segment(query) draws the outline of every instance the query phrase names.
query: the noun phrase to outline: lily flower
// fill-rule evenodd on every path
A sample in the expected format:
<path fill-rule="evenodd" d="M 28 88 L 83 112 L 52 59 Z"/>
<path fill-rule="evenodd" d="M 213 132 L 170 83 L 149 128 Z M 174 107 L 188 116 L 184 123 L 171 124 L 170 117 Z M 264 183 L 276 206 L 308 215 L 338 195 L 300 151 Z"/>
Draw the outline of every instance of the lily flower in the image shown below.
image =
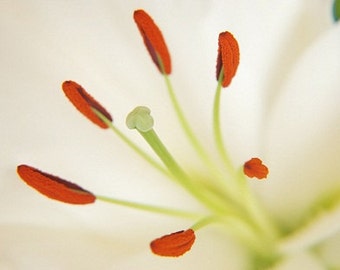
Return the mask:
<path fill-rule="evenodd" d="M 339 1 L 285 1 L 273 3 L 259 0 L 251 3 L 230 1 L 204 3 L 171 1 L 166 4 L 114 2 L 80 3 L 0 3 L 2 14 L 0 20 L 4 41 L 1 45 L 2 90 L 1 95 L 2 150 L 1 169 L 0 268 L 19 269 L 79 269 L 154 269 L 338 269 L 340 264 L 337 252 L 340 246 L 340 173 L 337 165 L 340 161 L 339 97 L 340 44 Z M 84 117 L 79 115 L 66 99 L 65 95 Z M 38 191 L 29 190 L 19 178 Z"/>

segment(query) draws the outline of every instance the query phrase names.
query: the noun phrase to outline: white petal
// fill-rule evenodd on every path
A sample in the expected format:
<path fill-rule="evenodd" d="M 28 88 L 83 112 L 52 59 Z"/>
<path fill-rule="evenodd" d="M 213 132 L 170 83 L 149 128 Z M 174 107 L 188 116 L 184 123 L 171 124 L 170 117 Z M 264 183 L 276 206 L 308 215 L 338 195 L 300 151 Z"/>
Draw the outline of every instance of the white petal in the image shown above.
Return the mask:
<path fill-rule="evenodd" d="M 260 187 L 262 194 L 266 199 L 273 212 L 287 222 L 296 220 L 307 207 L 320 196 L 339 187 L 339 171 L 337 165 L 340 161 L 340 128 L 340 116 L 338 102 L 340 98 L 339 86 L 340 56 L 338 48 L 340 43 L 339 35 L 340 31 L 340 25 L 337 25 L 326 33 L 302 55 L 294 68 L 282 90 L 282 94 L 275 105 L 272 113 L 269 117 L 271 121 L 265 138 L 267 149 L 267 157 L 270 161 L 271 175 L 270 180 Z"/>
<path fill-rule="evenodd" d="M 63 241 L 60 230 L 42 232 L 42 244 L 61 253 L 50 253 L 50 263 L 65 269 L 73 267 L 72 256 L 59 259 L 71 253 L 63 252 L 66 244 L 68 248 L 82 247 L 75 255 L 84 267 L 94 268 L 89 255 L 82 259 L 83 253 L 100 257 L 103 269 L 113 261 L 128 269 L 136 265 L 149 263 L 157 270 L 161 264 L 163 269 L 186 269 L 194 264 L 204 270 L 215 265 L 239 264 L 238 251 L 235 257 L 223 237 L 206 238 L 191 257 L 172 263 L 152 257 L 150 262 L 146 249 L 128 259 L 116 250 L 117 257 L 110 258 L 107 249 L 112 243 L 105 242 L 105 233 L 118 235 L 135 230 L 135 224 L 139 225 L 144 234 L 163 233 L 168 229 L 182 229 L 174 226 L 190 226 L 187 221 L 181 223 L 138 213 L 133 219 L 133 212 L 99 204 L 80 208 L 49 201 L 21 183 L 15 172 L 15 167 L 21 163 L 26 163 L 73 181 L 94 192 L 139 201 L 197 208 L 190 198 L 156 172 L 146 169 L 145 163 L 137 158 L 109 132 L 103 132 L 83 118 L 67 101 L 60 90 L 61 81 L 71 79 L 80 83 L 112 112 L 117 126 L 124 128 L 125 115 L 136 105 L 147 105 L 152 107 L 162 137 L 166 142 L 173 141 L 172 148 L 184 160 L 193 156 L 183 144 L 185 140 L 177 139 L 181 133 L 168 109 L 169 105 L 162 80 L 149 58 L 132 18 L 132 11 L 142 6 L 151 13 L 163 30 L 173 55 L 176 68 L 173 75 L 176 89 L 181 96 L 179 101 L 190 105 L 186 110 L 190 116 L 196 116 L 194 125 L 205 141 L 206 123 L 210 123 L 210 104 L 215 86 L 214 71 L 218 32 L 231 29 L 240 38 L 245 61 L 234 83 L 225 115 L 238 119 L 234 133 L 232 119 L 225 122 L 235 138 L 229 142 L 238 161 L 258 148 L 258 125 L 261 117 L 256 112 L 260 111 L 262 85 L 271 66 L 262 69 L 266 58 L 270 60 L 284 36 L 273 45 L 276 38 L 275 32 L 285 29 L 285 23 L 292 15 L 299 17 L 300 6 L 291 1 L 272 12 L 272 4 L 260 0 L 248 8 L 248 1 L 237 4 L 233 1 L 218 1 L 213 5 L 188 1 L 169 1 L 163 6 L 137 1 L 128 4 L 124 1 L 104 1 L 99 4 L 74 2 L 50 2 L 43 4 L 32 1 L 21 3 L 1 3 L 1 25 L 2 36 L 7 37 L 0 43 L 1 63 L 1 142 L 0 185 L 6 193 L 0 198 L 1 224 L 20 224 L 16 227 L 8 228 L 1 233 L 2 240 L 9 244 L 8 267 L 16 266 L 20 269 L 32 261 L 39 262 L 42 269 L 46 269 L 45 260 L 40 260 L 40 249 L 35 245 L 36 225 L 46 226 L 52 223 L 64 229 L 63 225 L 72 227 L 65 233 L 70 237 L 75 236 L 79 241 L 71 243 Z M 104 235 L 91 235 L 85 230 L 77 234 L 73 229 L 86 223 L 90 230 L 100 230 Z M 329 27 L 313 23 L 312 37 Z M 11 237 L 17 234 L 27 240 L 27 244 L 15 245 L 20 240 L 12 241 Z M 98 236 L 101 243 L 89 247 Z M 262 50 L 253 54 L 254 43 Z M 18 254 L 23 256 L 21 261 L 13 261 Z M 31 253 L 26 257 L 22 255 L 28 248 Z M 239 118 L 235 110 L 239 110 L 244 118 Z M 254 34 L 256 28 L 256 43 L 249 32 Z M 268 30 L 264 39 L 260 34 Z M 144 237 L 136 246 L 141 247 Z M 276 14 L 281 14 L 275 24 Z M 48 245 L 55 240 L 56 246 Z M 226 18 L 232 22 L 229 27 Z M 136 141 L 143 143 L 136 135 Z M 208 248 L 209 256 L 204 257 Z M 204 263 L 196 258 L 204 258 Z M 151 223 L 152 230 L 146 225 Z M 242 97 L 237 97 L 238 90 Z"/>
<path fill-rule="evenodd" d="M 321 246 L 320 251 L 320 257 L 324 259 L 329 265 L 334 266 L 334 270 L 335 269 L 340 267 L 340 259 L 338 253 L 338 252 L 340 248 L 340 233 L 339 233 L 335 235 L 334 235 L 325 243 Z"/>
<path fill-rule="evenodd" d="M 317 270 L 321 270 L 325 269 L 323 264 L 311 254 L 307 252 L 301 252 L 303 253 L 298 253 L 282 261 L 279 265 L 275 266 L 272 270 L 283 270 L 302 269 Z"/>
<path fill-rule="evenodd" d="M 37 226 L 29 226 L 1 225 L 0 236 L 1 245 L 0 248 L 0 269 L 30 269 L 33 267 L 38 270 L 43 269 L 117 269 L 124 270 L 145 268 L 150 269 L 187 269 L 195 265 L 195 269 L 204 270 L 212 267 L 217 270 L 222 265 L 240 269 L 244 269 L 244 265 L 245 261 L 241 250 L 234 245 L 231 245 L 215 233 L 207 232 L 207 237 L 203 236 L 187 255 L 179 258 L 164 258 L 153 255 L 149 249 L 148 243 L 136 238 L 127 240 L 123 235 L 104 234 L 99 232 L 94 232 L 81 227 L 79 228 L 52 228 Z M 212 247 L 207 250 L 207 246 Z M 199 264 L 197 258 L 200 258 Z M 219 261 L 215 258 L 221 258 Z"/>

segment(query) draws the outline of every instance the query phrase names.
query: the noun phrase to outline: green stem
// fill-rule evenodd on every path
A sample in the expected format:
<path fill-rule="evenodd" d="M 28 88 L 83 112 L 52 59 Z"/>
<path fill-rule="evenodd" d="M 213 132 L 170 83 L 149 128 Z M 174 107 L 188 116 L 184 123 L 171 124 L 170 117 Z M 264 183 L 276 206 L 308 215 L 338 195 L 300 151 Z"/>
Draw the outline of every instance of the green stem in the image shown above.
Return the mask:
<path fill-rule="evenodd" d="M 170 177 L 170 175 L 168 171 L 158 162 L 151 157 L 144 151 L 140 148 L 126 136 L 117 128 L 113 125 L 111 121 L 104 116 L 104 115 L 94 108 L 91 108 L 94 112 L 109 128 L 121 139 L 132 149 L 146 161 L 156 169 L 168 177 Z"/>
<path fill-rule="evenodd" d="M 160 57 L 158 55 L 158 59 L 164 78 L 165 82 L 171 102 L 175 112 L 184 132 L 195 150 L 203 161 L 204 162 L 212 167 L 214 167 L 213 163 L 210 159 L 204 148 L 195 135 L 195 134 L 190 126 L 188 121 L 185 116 L 183 111 L 179 103 L 169 77 L 165 72 L 163 63 Z"/>
<path fill-rule="evenodd" d="M 279 237 L 279 233 L 276 227 L 273 223 L 272 221 L 264 211 L 264 208 L 260 205 L 258 201 L 250 191 L 248 187 L 248 189 L 243 196 L 244 200 L 244 204 L 249 215 L 251 219 L 250 221 L 251 221 L 262 235 L 264 235 L 265 240 L 269 243 L 271 243 L 275 241 Z"/>
<path fill-rule="evenodd" d="M 217 88 L 216 88 L 213 111 L 213 127 L 216 145 L 220 155 L 226 167 L 229 172 L 233 177 L 231 178 L 235 179 L 238 190 L 241 194 L 242 199 L 238 198 L 244 206 L 249 215 L 249 221 L 253 223 L 258 229 L 261 233 L 265 235 L 268 241 L 271 241 L 277 237 L 277 232 L 275 228 L 268 218 L 263 212 L 263 210 L 260 206 L 257 201 L 251 193 L 244 177 L 243 173 L 236 171 L 231 161 L 223 140 L 223 137 L 221 129 L 220 110 L 220 104 L 222 88 L 223 72 L 223 68 L 222 68 L 219 75 Z"/>
<path fill-rule="evenodd" d="M 193 225 L 191 227 L 192 230 L 196 231 L 212 223 L 220 221 L 220 218 L 217 216 L 207 216 L 209 217 L 205 217 L 201 219 Z"/>
<path fill-rule="evenodd" d="M 159 57 L 160 66 L 163 71 L 163 74 L 172 105 L 179 121 L 185 134 L 200 158 L 207 166 L 212 176 L 212 179 L 218 189 L 222 190 L 232 196 L 235 194 L 236 187 L 232 186 L 230 183 L 228 184 L 225 178 L 221 174 L 220 170 L 217 166 L 215 162 L 213 162 L 204 148 L 195 135 L 186 118 L 179 104 L 169 77 L 164 71 L 163 63 Z"/>
<path fill-rule="evenodd" d="M 180 167 L 159 138 L 154 129 L 150 129 L 149 131 L 145 132 L 138 131 L 152 148 L 157 155 L 172 174 L 177 181 L 188 190 L 191 191 L 196 190 L 195 186 L 191 183 L 191 181 L 181 167 Z"/>
<path fill-rule="evenodd" d="M 140 210 L 156 213 L 160 213 L 166 215 L 179 217 L 193 219 L 201 218 L 202 216 L 201 214 L 184 211 L 180 210 L 167 208 L 156 206 L 127 201 L 98 195 L 95 195 L 97 199 L 105 202 L 114 204 Z"/>
<path fill-rule="evenodd" d="M 213 110 L 213 127 L 215 140 L 217 149 L 222 159 L 223 160 L 228 171 L 233 175 L 235 174 L 235 170 L 230 159 L 228 154 L 224 143 L 221 129 L 220 118 L 220 103 L 222 87 L 223 73 L 223 68 L 222 68 L 219 75 L 218 82 L 215 93 L 214 103 Z"/>
<path fill-rule="evenodd" d="M 202 189 L 200 189 L 200 186 L 193 182 L 190 178 L 177 163 L 170 153 L 166 148 L 159 138 L 155 131 L 151 128 L 149 131 L 143 132 L 137 129 L 139 132 L 151 147 L 171 173 L 176 181 L 198 200 L 211 209 L 216 212 L 222 213 L 226 213 L 228 210 L 228 205 L 225 204 L 225 201 L 221 202 L 221 200 L 217 197 L 212 197 L 208 194 L 202 193 Z"/>
<path fill-rule="evenodd" d="M 244 174 L 242 168 L 237 171 L 236 180 L 239 186 L 239 194 L 238 201 L 242 206 L 248 217 L 247 220 L 256 227 L 259 232 L 270 242 L 278 238 L 279 234 L 277 228 L 271 219 L 269 218 L 264 209 L 258 200 L 251 191 L 250 187 Z"/>

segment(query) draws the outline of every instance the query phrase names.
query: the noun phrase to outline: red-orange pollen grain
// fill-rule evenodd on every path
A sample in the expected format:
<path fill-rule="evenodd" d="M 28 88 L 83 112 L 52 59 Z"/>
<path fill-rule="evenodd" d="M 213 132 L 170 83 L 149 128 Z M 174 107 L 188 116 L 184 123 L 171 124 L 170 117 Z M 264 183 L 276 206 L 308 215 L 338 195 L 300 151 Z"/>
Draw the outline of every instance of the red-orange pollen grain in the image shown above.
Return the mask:
<path fill-rule="evenodd" d="M 243 168 L 245 175 L 252 178 L 255 177 L 259 179 L 263 179 L 266 178 L 269 172 L 269 169 L 263 164 L 261 159 L 257 158 L 253 158 L 246 162 L 245 163 Z"/>
<path fill-rule="evenodd" d="M 220 33 L 218 41 L 218 52 L 216 68 L 216 77 L 218 81 L 221 70 L 223 66 L 223 75 L 222 86 L 227 87 L 231 83 L 232 79 L 235 75 L 239 64 L 239 60 L 240 56 L 238 42 L 231 33 L 227 31 Z"/>
<path fill-rule="evenodd" d="M 165 74 L 171 74 L 171 60 L 169 52 L 162 34 L 160 30 L 151 17 L 143 10 L 136 10 L 134 13 L 134 19 L 143 38 L 146 47 L 153 61 L 156 65 L 160 72 L 163 73 L 161 66 L 158 60 L 157 53 L 162 61 Z"/>
<path fill-rule="evenodd" d="M 102 128 L 108 128 L 107 124 L 106 124 L 95 114 L 91 108 L 93 108 L 97 110 L 105 116 L 105 117 L 112 122 L 112 117 L 104 107 L 90 95 L 86 92 L 84 88 L 77 83 L 73 81 L 65 81 L 62 85 L 62 89 L 67 97 L 76 108 L 80 112 L 91 121 L 95 124 Z"/>
<path fill-rule="evenodd" d="M 196 237 L 194 232 L 191 228 L 187 230 L 180 231 L 167 235 L 161 237 L 152 241 L 150 245 L 151 249 L 153 253 L 162 256 L 173 257 L 177 257 L 182 255 L 191 249 Z"/>
<path fill-rule="evenodd" d="M 30 186 L 35 189 L 39 192 L 48 197 L 62 202 L 73 204 L 86 204 L 93 203 L 96 198 L 93 194 L 77 185 L 53 175 L 46 173 L 27 165 L 20 165 L 17 167 L 17 171 L 22 180 L 26 182 Z"/>

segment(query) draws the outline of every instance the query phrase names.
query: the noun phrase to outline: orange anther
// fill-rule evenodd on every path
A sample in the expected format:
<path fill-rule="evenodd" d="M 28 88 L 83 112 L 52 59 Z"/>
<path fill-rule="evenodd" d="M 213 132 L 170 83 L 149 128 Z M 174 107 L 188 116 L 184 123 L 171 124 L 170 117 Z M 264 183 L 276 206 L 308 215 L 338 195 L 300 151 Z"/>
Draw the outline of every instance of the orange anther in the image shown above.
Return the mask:
<path fill-rule="evenodd" d="M 143 38 L 146 47 L 153 61 L 156 65 L 160 72 L 163 73 L 161 66 L 159 62 L 158 57 L 161 59 L 164 69 L 165 74 L 171 74 L 171 60 L 169 52 L 162 34 L 160 30 L 151 17 L 143 10 L 136 10 L 134 13 L 134 19 Z"/>
<path fill-rule="evenodd" d="M 96 198 L 93 194 L 77 185 L 53 175 L 45 173 L 39 170 L 27 165 L 20 165 L 16 168 L 19 175 L 27 184 L 35 189 L 39 192 L 48 197 L 62 202 L 73 204 L 86 204 L 93 203 Z"/>
<path fill-rule="evenodd" d="M 263 164 L 261 159 L 257 158 L 252 158 L 252 159 L 248 161 L 244 164 L 244 168 L 243 168 L 245 175 L 252 178 L 255 177 L 259 179 L 261 179 L 266 178 L 269 172 L 268 168 Z"/>
<path fill-rule="evenodd" d="M 84 88 L 75 82 L 73 81 L 65 81 L 62 85 L 62 89 L 67 97 L 76 108 L 81 113 L 95 124 L 102 128 L 108 128 L 108 126 L 93 112 L 92 108 L 96 109 L 108 119 L 112 122 L 112 118 L 105 108 L 90 95 L 86 92 Z"/>
<path fill-rule="evenodd" d="M 167 235 L 161 237 L 151 242 L 150 246 L 152 251 L 156 254 L 161 256 L 176 257 L 180 256 L 190 250 L 195 240 L 195 232 L 191 229 L 189 229 L 184 231 L 184 230 L 180 231 Z"/>
<path fill-rule="evenodd" d="M 238 43 L 231 33 L 227 31 L 220 33 L 218 41 L 218 52 L 216 68 L 216 76 L 218 81 L 220 74 L 223 66 L 223 74 L 222 87 L 226 87 L 230 84 L 232 79 L 235 75 L 239 64 L 239 60 L 240 56 Z"/>

